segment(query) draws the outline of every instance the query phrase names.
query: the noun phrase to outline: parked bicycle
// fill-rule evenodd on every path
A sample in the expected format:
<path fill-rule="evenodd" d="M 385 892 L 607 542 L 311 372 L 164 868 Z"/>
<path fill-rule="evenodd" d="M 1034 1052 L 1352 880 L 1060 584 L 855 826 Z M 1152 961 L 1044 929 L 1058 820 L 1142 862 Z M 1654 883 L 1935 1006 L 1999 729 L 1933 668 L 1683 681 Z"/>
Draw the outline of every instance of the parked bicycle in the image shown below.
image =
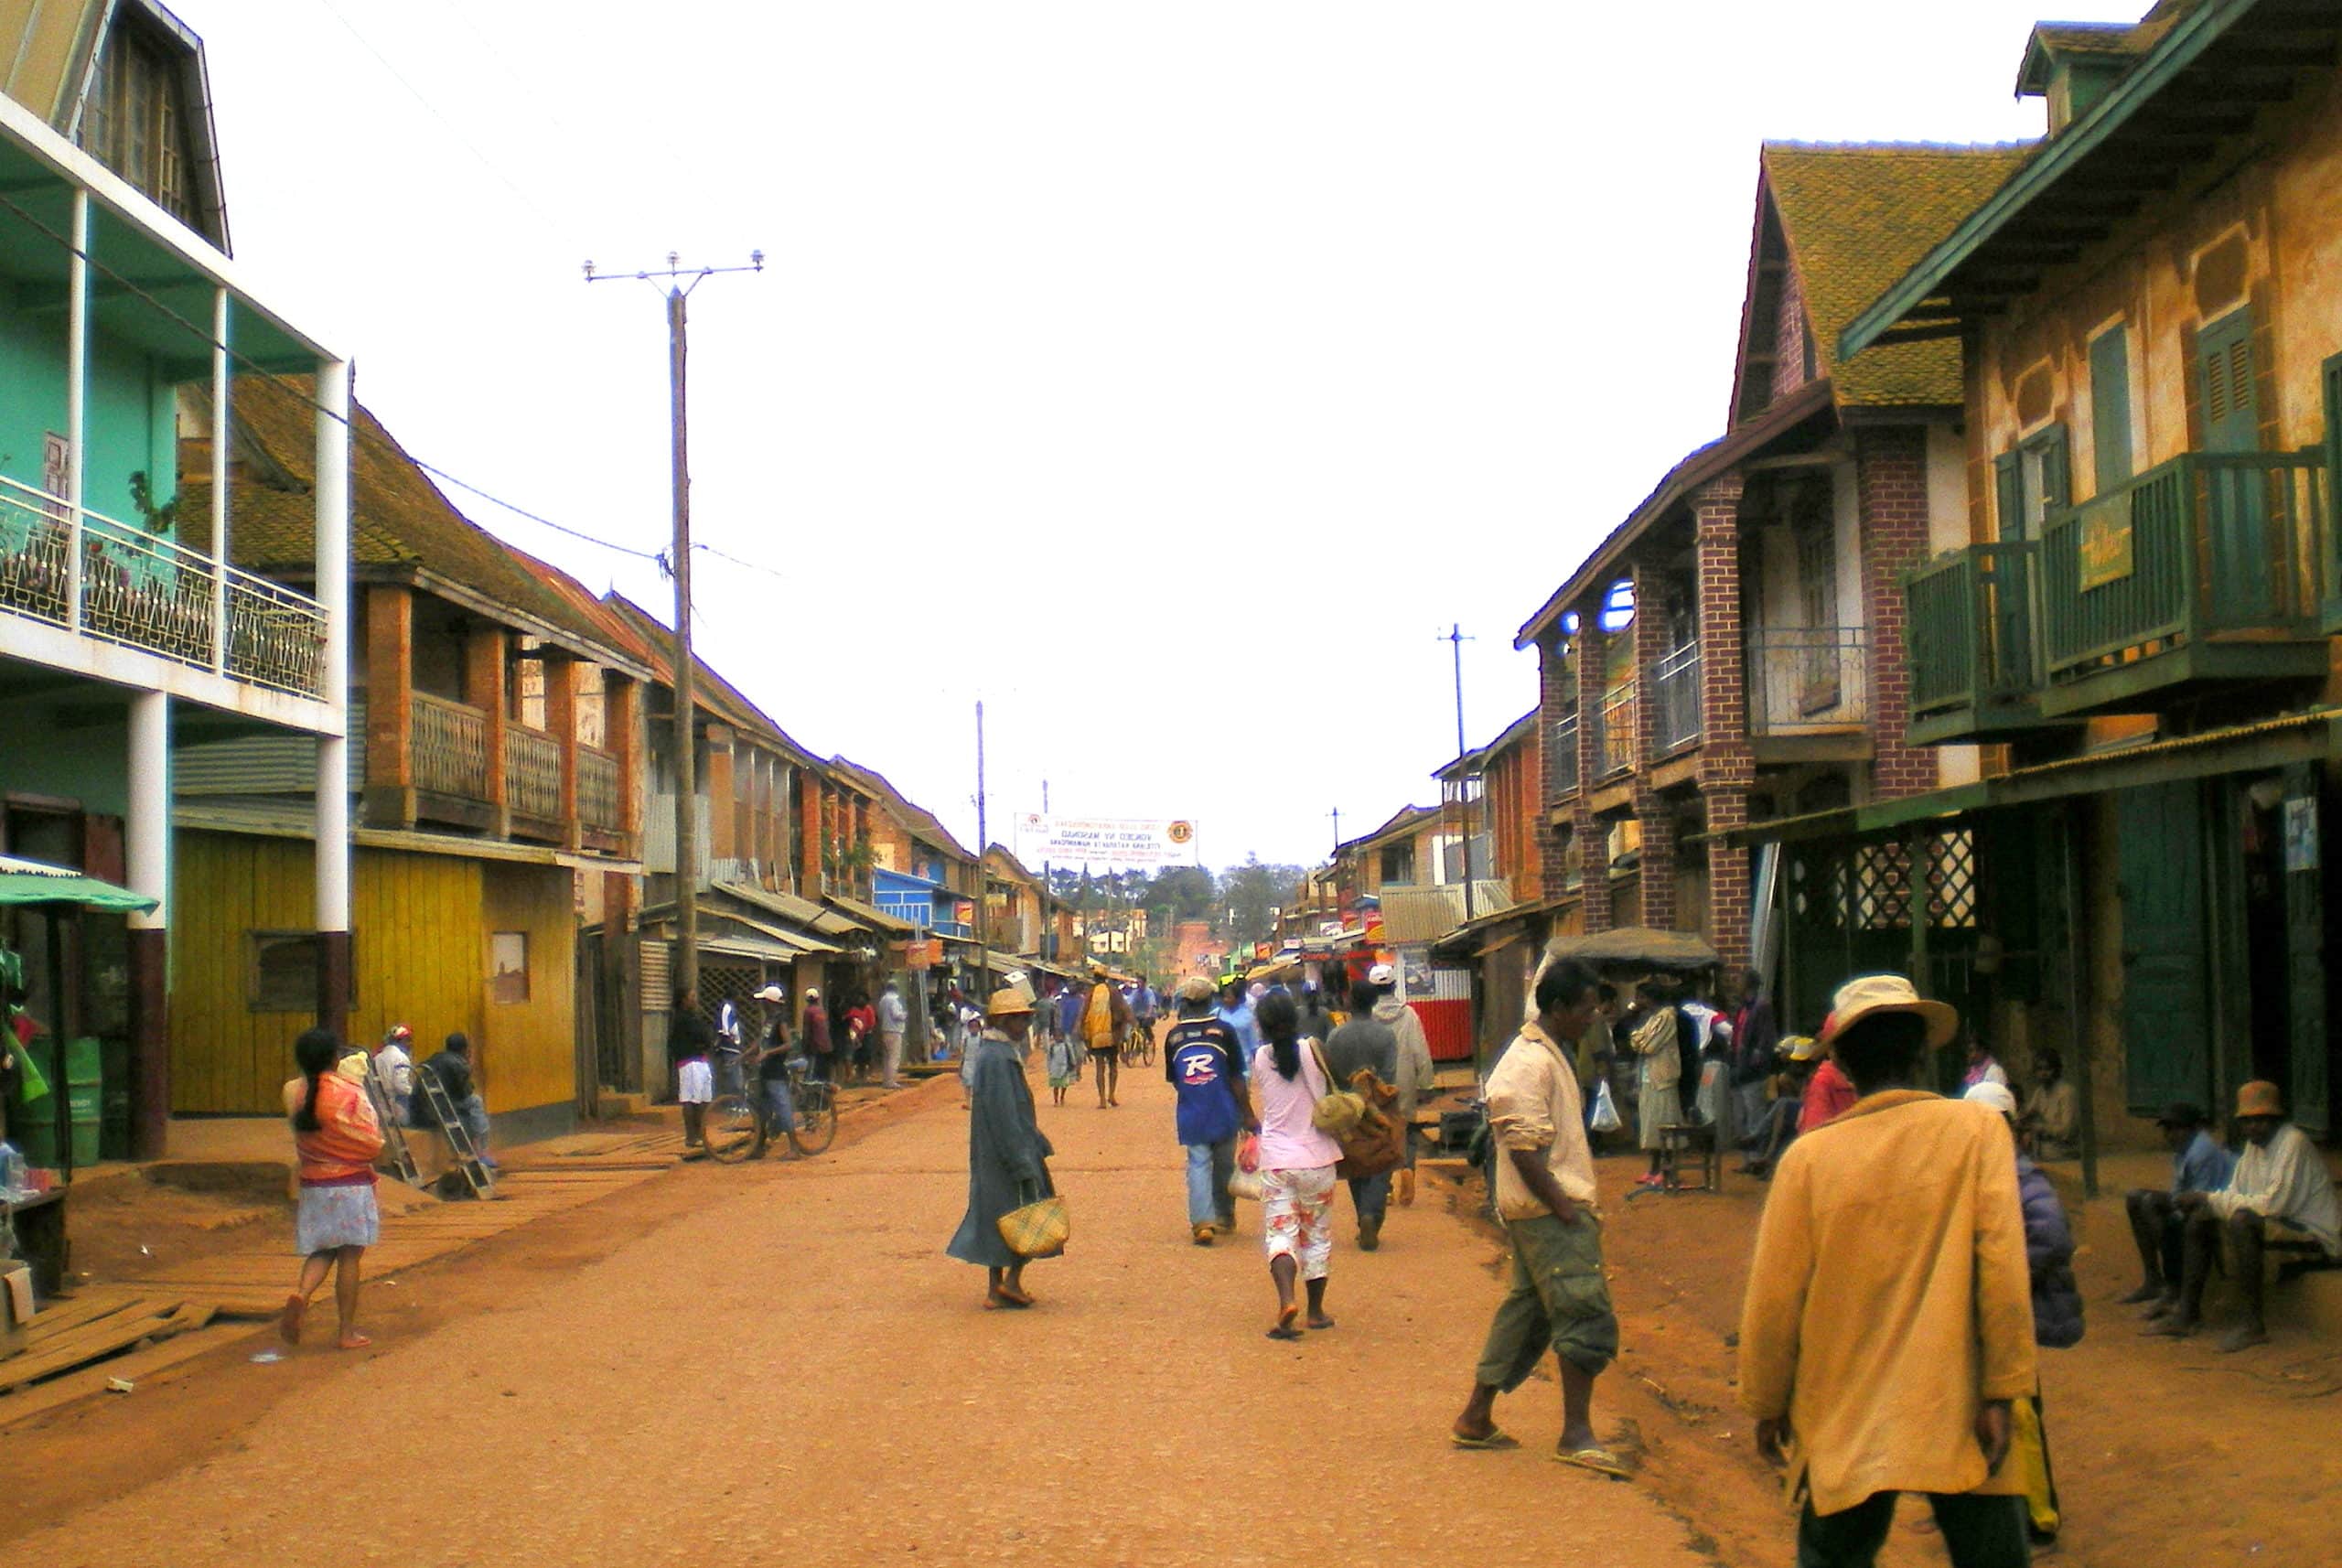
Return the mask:
<path fill-rule="evenodd" d="M 719 1048 L 714 1065 L 723 1090 L 708 1107 L 704 1130 L 709 1155 L 719 1162 L 731 1163 L 764 1155 L 776 1135 L 761 1082 L 747 1074 L 763 1058 L 734 1048 Z M 837 1123 L 835 1087 L 830 1080 L 813 1076 L 804 1057 L 791 1057 L 786 1065 L 795 1122 L 785 1134 L 797 1155 L 810 1156 L 824 1152 L 834 1139 Z"/>

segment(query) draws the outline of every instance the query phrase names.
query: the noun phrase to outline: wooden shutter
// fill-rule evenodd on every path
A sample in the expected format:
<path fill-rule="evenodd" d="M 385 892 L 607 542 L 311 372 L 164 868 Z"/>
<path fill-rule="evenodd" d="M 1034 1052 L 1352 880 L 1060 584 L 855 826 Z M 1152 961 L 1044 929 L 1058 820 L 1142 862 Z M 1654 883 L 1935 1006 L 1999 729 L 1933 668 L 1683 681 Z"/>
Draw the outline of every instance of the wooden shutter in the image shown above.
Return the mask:
<path fill-rule="evenodd" d="M 2049 426 L 2035 438 L 2040 456 L 2041 500 L 2043 515 L 2063 510 L 2071 505 L 2069 436 L 2068 426 L 2060 423 Z"/>
<path fill-rule="evenodd" d="M 2018 454 L 2012 451 L 1999 456 L 1993 460 L 1997 538 L 2004 542 L 2019 542 L 2029 536 L 2023 504 L 2022 469 Z"/>
<path fill-rule="evenodd" d="M 2257 448 L 2259 437 L 2251 346 L 2251 312 L 2241 307 L 2204 328 L 2198 338 L 2198 360 L 2204 424 L 2204 449 L 2209 451 L 2250 451 Z"/>
<path fill-rule="evenodd" d="M 2326 470 L 2329 531 L 2342 526 L 2342 354 L 2325 360 L 2322 370 L 2325 417 L 2324 454 Z M 2342 585 L 2329 575 L 2327 589 L 2329 596 L 2342 589 Z"/>
<path fill-rule="evenodd" d="M 2127 329 L 2120 325 L 2095 338 L 2090 346 L 2094 480 L 2094 493 L 2104 493 L 2132 478 L 2133 469 Z"/>

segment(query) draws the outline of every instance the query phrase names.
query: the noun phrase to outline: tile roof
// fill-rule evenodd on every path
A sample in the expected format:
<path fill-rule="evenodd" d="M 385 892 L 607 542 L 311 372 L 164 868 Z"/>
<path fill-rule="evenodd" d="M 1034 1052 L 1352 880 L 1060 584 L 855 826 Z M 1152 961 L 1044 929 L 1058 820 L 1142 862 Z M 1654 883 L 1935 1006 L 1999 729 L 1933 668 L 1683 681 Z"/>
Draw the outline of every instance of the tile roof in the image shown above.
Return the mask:
<path fill-rule="evenodd" d="M 603 617 L 584 610 L 455 507 L 369 411 L 352 406 L 350 561 L 356 576 L 399 579 L 424 572 L 511 611 L 524 629 L 541 629 L 592 657 L 609 651 L 610 627 Z M 231 561 L 248 569 L 298 577 L 314 575 L 315 386 L 313 378 L 244 375 L 236 379 L 232 412 L 239 471 L 231 482 Z M 207 546 L 212 492 L 208 468 L 182 477 L 181 514 L 199 520 Z"/>
<path fill-rule="evenodd" d="M 815 755 L 799 743 L 747 697 L 719 674 L 693 650 L 694 706 L 724 723 L 750 733 L 780 746 L 799 761 L 818 764 Z M 600 601 L 602 607 L 633 640 L 632 645 L 640 649 L 654 682 L 673 690 L 676 647 L 672 630 L 630 599 L 613 591 Z"/>
<path fill-rule="evenodd" d="M 836 755 L 830 759 L 831 767 L 871 788 L 913 835 L 927 840 L 952 857 L 971 864 L 979 859 L 961 843 L 931 812 L 911 801 L 877 771 Z"/>
<path fill-rule="evenodd" d="M 1762 153 L 1763 179 L 1778 217 L 1803 293 L 1817 353 L 1817 374 L 1831 381 L 1838 406 L 1957 406 L 1963 402 L 1959 344 L 1954 340 L 1879 345 L 1840 364 L 1835 348 L 1844 326 L 1896 282 L 2029 158 L 2040 144 L 1964 146 L 1906 144 L 1823 145 L 1767 142 Z"/>

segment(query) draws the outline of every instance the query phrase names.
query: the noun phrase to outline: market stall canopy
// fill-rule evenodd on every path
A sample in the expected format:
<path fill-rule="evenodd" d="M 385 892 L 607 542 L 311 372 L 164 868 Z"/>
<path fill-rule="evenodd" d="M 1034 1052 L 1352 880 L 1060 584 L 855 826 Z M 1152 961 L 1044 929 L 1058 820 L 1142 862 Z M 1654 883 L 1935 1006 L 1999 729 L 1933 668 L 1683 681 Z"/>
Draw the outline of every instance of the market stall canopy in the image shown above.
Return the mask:
<path fill-rule="evenodd" d="M 87 875 L 76 870 L 42 862 L 0 855 L 0 906 L 62 904 L 109 911 L 143 912 L 156 908 L 158 900 Z"/>
<path fill-rule="evenodd" d="M 1660 930 L 1642 926 L 1618 928 L 1593 934 L 1555 936 L 1547 943 L 1546 957 L 1557 961 L 1575 959 L 1606 970 L 1663 971 L 1682 975 L 1720 967 L 1721 958 L 1710 944 L 1694 933 Z"/>

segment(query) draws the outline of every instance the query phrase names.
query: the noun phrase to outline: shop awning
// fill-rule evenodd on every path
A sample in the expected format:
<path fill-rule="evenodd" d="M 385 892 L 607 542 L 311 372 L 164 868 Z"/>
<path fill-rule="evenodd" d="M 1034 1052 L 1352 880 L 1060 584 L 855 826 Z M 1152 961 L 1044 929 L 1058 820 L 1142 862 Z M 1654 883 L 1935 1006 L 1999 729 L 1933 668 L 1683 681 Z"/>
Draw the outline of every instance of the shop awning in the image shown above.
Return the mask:
<path fill-rule="evenodd" d="M 1714 836 L 1739 848 L 1777 842 L 1791 843 L 1880 833 L 1983 811 L 2029 805 L 2138 786 L 2271 768 L 2322 759 L 2342 751 L 2342 708 L 2326 707 L 2264 722 L 2141 744 L 2039 764 L 1965 784 L 1895 800 L 1756 823 Z"/>
<path fill-rule="evenodd" d="M 788 921 L 825 937 L 849 937 L 865 933 L 873 929 L 850 917 L 798 896 L 765 889 L 753 884 L 732 881 L 719 881 L 714 884 L 714 890 L 784 918 Z"/>
<path fill-rule="evenodd" d="M 106 911 L 144 912 L 155 908 L 159 901 L 67 867 L 27 859 L 0 855 L 0 906 L 67 905 Z"/>

